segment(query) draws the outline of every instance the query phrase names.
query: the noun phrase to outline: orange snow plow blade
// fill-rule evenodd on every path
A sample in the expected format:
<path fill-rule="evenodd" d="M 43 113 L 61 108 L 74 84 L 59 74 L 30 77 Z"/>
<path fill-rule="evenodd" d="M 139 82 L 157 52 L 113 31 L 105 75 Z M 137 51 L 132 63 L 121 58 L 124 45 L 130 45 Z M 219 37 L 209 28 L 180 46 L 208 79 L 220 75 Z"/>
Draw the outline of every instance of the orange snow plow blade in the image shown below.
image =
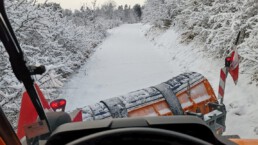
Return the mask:
<path fill-rule="evenodd" d="M 195 72 L 191 72 L 182 74 L 181 74 L 169 80 L 158 85 L 143 89 L 139 90 L 117 97 L 101 101 L 98 103 L 91 105 L 82 108 L 83 120 L 97 120 L 109 118 L 116 118 L 153 116 L 162 116 L 185 115 L 191 115 L 196 116 L 204 120 L 211 129 L 218 134 L 222 134 L 225 130 L 225 122 L 226 112 L 224 104 L 219 104 L 212 88 L 210 84 L 206 78 L 200 74 Z"/>
<path fill-rule="evenodd" d="M 258 145 L 258 140 L 254 139 L 229 139 L 232 141 L 238 144 L 239 145 Z"/>
<path fill-rule="evenodd" d="M 189 85 L 187 89 L 182 89 L 184 90 L 180 91 L 175 95 L 179 102 L 185 115 L 194 115 L 203 119 L 211 128 L 213 130 L 218 134 L 222 134 L 225 130 L 225 119 L 226 113 L 224 105 L 222 105 L 218 104 L 218 102 L 213 90 L 210 84 L 206 78 L 201 79 L 198 83 L 197 83 L 193 85 Z M 181 114 L 173 113 L 170 108 L 170 104 L 169 104 L 167 99 L 164 98 L 157 101 L 151 103 L 147 103 L 135 108 L 131 109 L 128 110 L 128 117 L 147 116 L 164 116 L 183 115 Z M 220 106 L 221 108 L 217 110 L 216 108 L 219 108 Z M 171 105 L 174 105 L 173 101 Z"/>
<path fill-rule="evenodd" d="M 204 80 L 192 87 L 187 90 L 184 91 L 177 94 L 176 95 L 182 107 L 184 112 L 190 112 L 206 114 L 212 111 L 214 109 L 208 105 L 207 104 L 213 102 L 211 103 L 216 103 L 217 101 L 216 97 L 211 86 L 207 80 L 208 79 L 204 79 Z M 134 109 L 129 111 L 128 114 L 129 117 L 140 116 L 168 116 L 173 115 L 166 100 L 162 98 L 162 100 L 149 104 L 144 105 L 138 108 L 134 108 Z"/>

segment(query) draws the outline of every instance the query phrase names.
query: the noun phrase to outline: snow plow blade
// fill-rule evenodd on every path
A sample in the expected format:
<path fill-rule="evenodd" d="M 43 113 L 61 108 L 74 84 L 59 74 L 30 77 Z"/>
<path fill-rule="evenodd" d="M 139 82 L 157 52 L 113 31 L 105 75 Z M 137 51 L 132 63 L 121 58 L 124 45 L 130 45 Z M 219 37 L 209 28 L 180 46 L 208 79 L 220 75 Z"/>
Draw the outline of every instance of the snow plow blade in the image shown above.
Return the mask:
<path fill-rule="evenodd" d="M 210 84 L 206 78 L 200 74 L 195 72 L 182 74 L 167 81 L 158 85 L 144 89 L 136 91 L 117 97 L 101 101 L 98 103 L 91 105 L 82 108 L 83 121 L 106 119 L 107 118 L 119 118 L 143 116 L 162 116 L 185 115 L 191 115 L 196 116 L 200 118 L 205 121 L 208 126 L 216 133 L 221 135 L 225 130 L 225 126 L 226 110 L 224 104 L 219 104 L 212 88 Z"/>

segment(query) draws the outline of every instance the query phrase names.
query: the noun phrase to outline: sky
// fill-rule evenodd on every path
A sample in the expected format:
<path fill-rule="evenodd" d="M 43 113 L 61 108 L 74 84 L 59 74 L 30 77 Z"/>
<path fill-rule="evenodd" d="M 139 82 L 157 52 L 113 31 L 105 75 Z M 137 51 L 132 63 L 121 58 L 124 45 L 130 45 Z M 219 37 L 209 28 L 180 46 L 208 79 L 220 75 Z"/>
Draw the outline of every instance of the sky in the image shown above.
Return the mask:
<path fill-rule="evenodd" d="M 60 3 L 62 7 L 62 8 L 74 10 L 75 9 L 80 9 L 80 7 L 84 4 L 88 4 L 86 5 L 92 6 L 92 1 L 94 0 L 48 0 L 48 2 L 53 2 Z M 123 5 L 127 4 L 132 6 L 136 4 L 140 4 L 140 5 L 144 4 L 145 0 L 112 0 L 115 1 L 117 5 Z M 97 0 L 97 6 L 100 6 L 105 3 L 111 0 Z M 46 0 L 37 0 L 40 2 L 44 2 Z"/>

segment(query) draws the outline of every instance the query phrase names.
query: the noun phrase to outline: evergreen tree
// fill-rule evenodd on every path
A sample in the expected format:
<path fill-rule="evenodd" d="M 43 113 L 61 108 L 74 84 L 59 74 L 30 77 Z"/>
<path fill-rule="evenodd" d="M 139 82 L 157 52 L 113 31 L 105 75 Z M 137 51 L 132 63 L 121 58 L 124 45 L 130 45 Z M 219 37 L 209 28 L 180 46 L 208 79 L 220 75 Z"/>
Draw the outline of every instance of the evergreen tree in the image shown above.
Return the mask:
<path fill-rule="evenodd" d="M 133 9 L 135 14 L 136 14 L 136 16 L 139 22 L 140 19 L 141 21 L 142 13 L 142 9 L 140 5 L 139 4 L 135 4 L 137 5 L 134 5 Z"/>

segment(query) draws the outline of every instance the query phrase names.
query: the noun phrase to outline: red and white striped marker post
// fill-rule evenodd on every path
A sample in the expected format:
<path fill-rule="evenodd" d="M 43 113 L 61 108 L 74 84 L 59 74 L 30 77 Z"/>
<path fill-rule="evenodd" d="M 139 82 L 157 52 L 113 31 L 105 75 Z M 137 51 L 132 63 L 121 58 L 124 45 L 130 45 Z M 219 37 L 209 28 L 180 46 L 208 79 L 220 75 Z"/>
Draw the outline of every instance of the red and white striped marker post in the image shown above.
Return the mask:
<path fill-rule="evenodd" d="M 225 67 L 221 69 L 220 76 L 219 88 L 218 93 L 218 99 L 222 100 L 221 101 L 221 104 L 223 104 L 223 100 L 225 92 L 225 86 L 228 73 L 228 67 Z"/>
<path fill-rule="evenodd" d="M 226 81 L 228 74 L 229 73 L 232 77 L 234 81 L 234 82 L 236 85 L 238 81 L 239 71 L 239 56 L 237 50 L 237 46 L 239 42 L 240 34 L 241 36 L 241 31 L 239 31 L 238 35 L 233 47 L 231 48 L 234 48 L 230 55 L 230 56 L 225 59 L 225 67 L 221 69 L 220 78 L 218 94 L 218 99 L 220 99 L 220 103 L 223 104 L 223 102 L 225 91 L 225 87 Z"/>
<path fill-rule="evenodd" d="M 221 104 L 223 104 L 223 101 L 225 92 L 225 88 L 226 80 L 229 73 L 232 77 L 235 83 L 236 84 L 237 84 L 239 73 L 239 56 L 236 49 L 231 53 L 231 56 L 226 58 L 225 61 L 225 67 L 221 69 L 220 76 L 219 88 L 218 93 L 218 99 L 222 100 L 221 101 Z"/>

